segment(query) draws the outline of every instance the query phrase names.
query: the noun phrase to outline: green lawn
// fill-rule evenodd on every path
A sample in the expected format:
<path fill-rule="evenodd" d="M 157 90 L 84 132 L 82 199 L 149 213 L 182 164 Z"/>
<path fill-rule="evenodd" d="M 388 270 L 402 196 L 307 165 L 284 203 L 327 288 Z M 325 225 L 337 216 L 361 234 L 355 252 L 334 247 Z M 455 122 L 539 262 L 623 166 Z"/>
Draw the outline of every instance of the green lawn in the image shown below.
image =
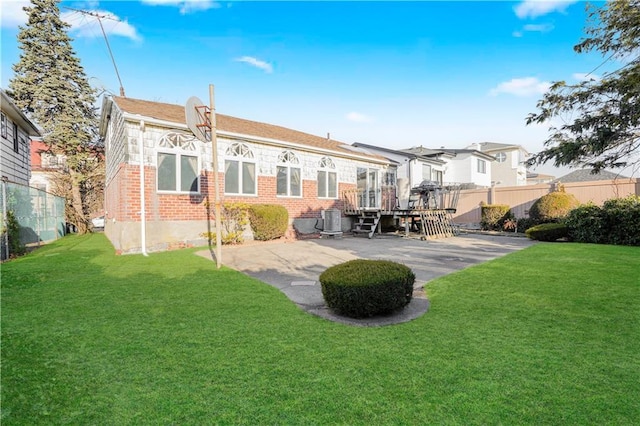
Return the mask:
<path fill-rule="evenodd" d="M 343 424 L 347 425 L 410 424 L 640 424 L 640 248 L 559 243 L 539 245 L 431 282 L 426 289 L 432 304 L 429 313 L 410 323 L 378 328 L 360 328 L 330 322 L 304 313 L 274 288 L 229 269 L 216 270 L 214 263 L 194 255 L 193 249 L 141 256 L 116 256 L 104 235 L 66 237 L 25 257 L 2 265 L 2 348 L 2 424 L 115 424 Z"/>

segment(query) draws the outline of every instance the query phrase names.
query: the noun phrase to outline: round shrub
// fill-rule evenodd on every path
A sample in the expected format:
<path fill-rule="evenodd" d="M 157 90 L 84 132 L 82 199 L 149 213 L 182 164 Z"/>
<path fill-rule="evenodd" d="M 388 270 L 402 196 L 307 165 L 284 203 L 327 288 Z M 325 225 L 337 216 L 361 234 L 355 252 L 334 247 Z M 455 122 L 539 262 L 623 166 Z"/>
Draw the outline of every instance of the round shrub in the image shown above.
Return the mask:
<path fill-rule="evenodd" d="M 263 204 L 249 205 L 249 218 L 255 240 L 264 241 L 272 240 L 283 237 L 288 227 L 288 212 L 285 207 L 279 205 Z"/>
<path fill-rule="evenodd" d="M 534 202 L 529 211 L 529 215 L 531 219 L 538 223 L 548 223 L 557 222 L 564 218 L 568 213 L 580 204 L 574 195 L 566 192 L 553 192 L 543 196 Z"/>
<path fill-rule="evenodd" d="M 526 234 L 529 238 L 534 240 L 552 242 L 556 241 L 561 238 L 566 238 L 568 235 L 568 231 L 566 225 L 559 223 L 546 223 L 537 225 L 526 230 Z"/>
<path fill-rule="evenodd" d="M 499 204 L 485 204 L 481 206 L 481 228 L 484 230 L 490 230 L 494 231 L 499 230 L 503 230 L 504 222 L 509 219 L 513 218 L 509 205 Z"/>
<path fill-rule="evenodd" d="M 415 274 L 407 266 L 391 261 L 357 259 L 333 266 L 324 271 L 319 278 L 321 284 L 324 300 L 330 308 L 343 315 L 355 318 L 361 318 L 390 313 L 405 306 L 411 301 L 415 279 Z"/>

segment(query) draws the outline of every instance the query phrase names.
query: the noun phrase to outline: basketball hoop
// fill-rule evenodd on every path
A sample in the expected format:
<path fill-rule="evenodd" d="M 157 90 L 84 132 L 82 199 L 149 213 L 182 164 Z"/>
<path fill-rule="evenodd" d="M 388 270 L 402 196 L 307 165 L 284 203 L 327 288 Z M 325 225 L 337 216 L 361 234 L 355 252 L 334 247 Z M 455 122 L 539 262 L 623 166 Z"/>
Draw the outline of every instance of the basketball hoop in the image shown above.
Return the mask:
<path fill-rule="evenodd" d="M 185 106 L 185 119 L 188 127 L 192 132 L 196 138 L 205 143 L 211 142 L 213 183 L 215 202 L 214 206 L 215 210 L 216 248 L 215 258 L 218 270 L 221 268 L 222 262 L 221 238 L 222 234 L 221 217 L 221 207 L 219 187 L 216 129 L 215 105 L 214 100 L 214 86 L 209 84 L 210 107 L 206 106 L 198 97 L 193 96 L 188 99 Z"/>
<path fill-rule="evenodd" d="M 203 103 L 198 97 L 192 96 L 187 101 L 185 107 L 185 117 L 187 125 L 197 139 L 201 140 L 203 142 L 211 142 L 211 131 L 210 108 Z"/>

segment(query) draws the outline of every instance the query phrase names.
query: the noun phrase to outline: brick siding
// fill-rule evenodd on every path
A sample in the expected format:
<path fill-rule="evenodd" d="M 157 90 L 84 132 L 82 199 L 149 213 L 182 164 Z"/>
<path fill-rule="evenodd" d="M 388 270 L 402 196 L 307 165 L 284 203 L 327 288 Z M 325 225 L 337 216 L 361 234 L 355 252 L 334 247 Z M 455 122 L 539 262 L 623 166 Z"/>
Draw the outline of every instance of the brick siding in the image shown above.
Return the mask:
<path fill-rule="evenodd" d="M 156 168 L 151 166 L 145 166 L 145 197 L 146 219 L 153 221 L 208 220 L 207 205 L 213 206 L 214 198 L 212 173 L 201 173 L 200 194 L 165 194 L 156 192 Z M 331 208 L 343 209 L 343 199 L 317 199 L 317 181 L 303 180 L 303 197 L 282 197 L 276 195 L 276 177 L 258 176 L 258 196 L 237 196 L 221 195 L 221 203 L 240 202 L 250 204 L 279 204 L 287 209 L 290 219 L 321 217 L 321 211 Z M 109 182 L 105 190 L 105 202 L 110 209 L 107 213 L 107 218 L 127 222 L 140 222 L 140 215 L 139 166 L 121 164 L 113 180 Z M 355 188 L 354 184 L 339 183 L 338 194 L 345 190 Z M 219 172 L 219 187 L 224 188 L 224 174 Z"/>

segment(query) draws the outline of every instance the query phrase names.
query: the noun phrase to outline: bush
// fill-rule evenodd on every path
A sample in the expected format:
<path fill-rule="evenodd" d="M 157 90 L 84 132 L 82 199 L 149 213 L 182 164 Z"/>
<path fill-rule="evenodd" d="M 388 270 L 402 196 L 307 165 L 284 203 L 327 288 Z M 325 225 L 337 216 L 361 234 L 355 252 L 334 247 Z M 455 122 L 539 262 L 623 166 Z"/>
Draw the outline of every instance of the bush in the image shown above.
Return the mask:
<path fill-rule="evenodd" d="M 623 245 L 640 246 L 640 196 L 631 195 L 625 198 L 618 198 L 605 201 L 602 208 L 603 212 L 603 227 L 606 231 L 605 236 L 605 242 L 610 244 Z"/>
<path fill-rule="evenodd" d="M 221 222 L 222 230 L 221 241 L 223 245 L 232 244 L 241 244 L 244 240 L 243 236 L 245 227 L 248 223 L 247 212 L 249 205 L 244 203 L 224 203 L 221 207 Z M 208 239 L 210 243 L 215 242 L 217 237 L 215 232 L 207 232 L 200 234 L 200 235 Z"/>
<path fill-rule="evenodd" d="M 529 211 L 530 218 L 537 223 L 549 223 L 560 222 L 570 211 L 579 206 L 579 202 L 573 194 L 562 192 L 553 192 L 543 196 L 534 202 Z"/>
<path fill-rule="evenodd" d="M 484 230 L 503 230 L 504 222 L 509 219 L 513 218 L 509 205 L 497 204 L 494 205 L 484 204 L 481 207 L 481 228 Z"/>
<path fill-rule="evenodd" d="M 6 252 L 7 248 L 4 244 L 5 240 L 5 234 L 8 241 L 8 251 L 9 257 L 13 257 L 20 256 L 26 253 L 26 249 L 20 240 L 20 226 L 15 214 L 12 210 L 8 210 L 6 216 L 6 227 L 3 226 L 0 235 L 2 239 L 3 253 L 2 252 L 3 261 L 7 256 Z"/>
<path fill-rule="evenodd" d="M 565 221 L 569 231 L 569 238 L 577 242 L 640 246 L 640 196 L 631 195 L 625 198 L 618 198 L 605 201 L 602 207 L 591 204 L 581 206 L 570 212 Z"/>
<path fill-rule="evenodd" d="M 287 210 L 281 205 L 259 204 L 249 206 L 249 219 L 254 235 L 254 239 L 261 241 L 265 241 L 280 238 L 284 235 L 288 227 L 289 218 Z"/>
<path fill-rule="evenodd" d="M 603 221 L 603 209 L 593 204 L 586 204 L 578 207 L 569 212 L 563 223 L 568 227 L 568 236 L 571 240 L 584 243 L 601 243 L 605 241 Z"/>
<path fill-rule="evenodd" d="M 329 268 L 322 273 L 319 278 L 324 299 L 330 308 L 343 315 L 355 318 L 360 318 L 389 313 L 404 307 L 411 301 L 415 276 L 411 269 L 404 265 L 392 261 L 359 259 L 346 262 Z"/>
<path fill-rule="evenodd" d="M 518 219 L 517 220 L 517 231 L 520 232 L 524 232 L 528 229 L 539 224 L 530 218 L 520 218 Z"/>
<path fill-rule="evenodd" d="M 560 223 L 544 223 L 539 225 L 534 226 L 526 230 L 526 234 L 529 238 L 534 240 L 552 242 L 556 241 L 561 238 L 566 238 L 568 235 L 567 225 Z"/>

